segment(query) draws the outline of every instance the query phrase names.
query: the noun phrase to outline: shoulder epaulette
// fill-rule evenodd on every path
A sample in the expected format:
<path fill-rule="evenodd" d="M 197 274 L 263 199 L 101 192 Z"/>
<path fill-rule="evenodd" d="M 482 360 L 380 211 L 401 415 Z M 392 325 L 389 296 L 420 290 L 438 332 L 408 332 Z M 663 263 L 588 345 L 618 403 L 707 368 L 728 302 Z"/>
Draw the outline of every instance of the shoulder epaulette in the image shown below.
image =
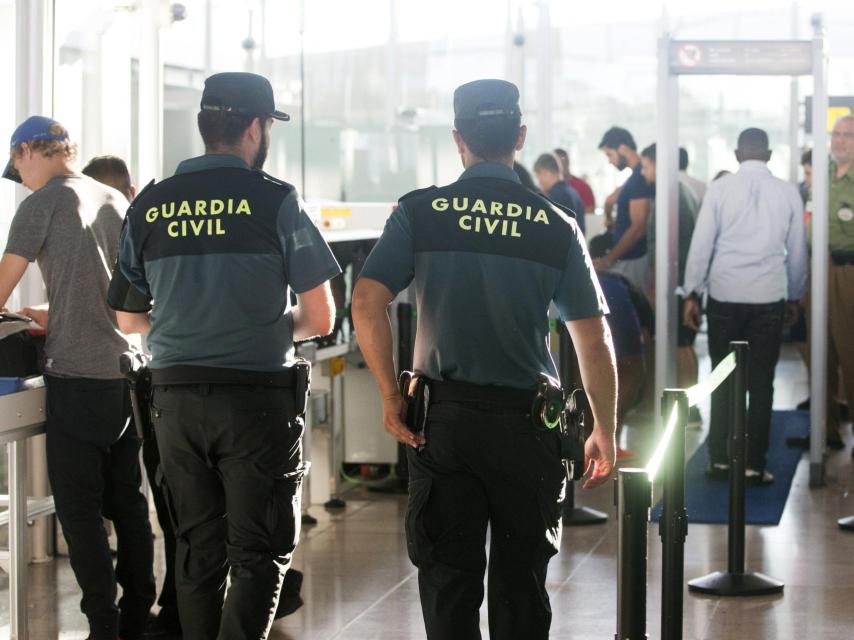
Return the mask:
<path fill-rule="evenodd" d="M 259 169 L 254 172 L 266 182 L 288 191 L 292 191 L 296 189 L 293 185 L 271 175 Z"/>
<path fill-rule="evenodd" d="M 412 199 L 419 196 L 425 195 L 431 192 L 436 191 L 439 189 L 437 186 L 433 185 L 432 186 L 411 191 L 406 194 L 402 196 L 398 199 L 398 204 L 402 203 L 406 200 Z"/>
<path fill-rule="evenodd" d="M 544 194 L 537 194 L 552 205 L 560 211 L 568 215 L 573 219 L 577 219 L 580 214 L 569 207 L 561 204 L 554 201 Z"/>
<path fill-rule="evenodd" d="M 156 184 L 156 179 L 152 179 L 145 187 L 137 193 L 133 200 L 128 208 L 126 215 L 126 219 L 128 219 L 135 209 L 136 204 L 142 201 L 143 196 Z"/>

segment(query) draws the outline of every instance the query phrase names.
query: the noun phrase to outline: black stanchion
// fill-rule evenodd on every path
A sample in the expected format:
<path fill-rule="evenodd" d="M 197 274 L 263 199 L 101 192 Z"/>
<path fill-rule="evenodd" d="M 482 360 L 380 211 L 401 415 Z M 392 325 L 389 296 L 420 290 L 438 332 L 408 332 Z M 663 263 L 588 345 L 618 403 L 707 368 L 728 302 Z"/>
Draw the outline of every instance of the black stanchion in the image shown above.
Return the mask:
<path fill-rule="evenodd" d="M 575 483 L 570 481 L 567 485 L 566 494 L 562 507 L 562 521 L 565 526 L 581 526 L 605 523 L 608 519 L 607 514 L 588 507 L 576 505 Z M 568 390 L 576 381 L 574 373 L 575 369 L 575 352 L 568 331 L 561 322 L 558 326 L 559 346 L 559 366 L 562 385 Z"/>
<path fill-rule="evenodd" d="M 618 520 L 618 550 L 617 625 L 615 640 L 646 640 L 647 572 L 647 549 L 649 510 L 651 503 L 651 486 L 648 475 L 644 469 L 624 468 L 617 471 L 616 497 Z"/>
<path fill-rule="evenodd" d="M 677 417 L 664 464 L 662 514 L 659 523 L 659 529 L 662 545 L 662 584 L 661 639 L 666 640 L 681 640 L 683 631 L 684 550 L 688 524 L 685 506 L 685 433 L 688 415 L 688 399 L 684 390 L 666 389 L 662 399 L 662 412 L 665 422 L 669 421 L 675 407 Z"/>
<path fill-rule="evenodd" d="M 746 432 L 748 361 L 748 343 L 733 341 L 730 345 L 736 356 L 736 367 L 728 383 L 730 390 L 730 444 L 728 550 L 728 568 L 688 582 L 689 589 L 695 592 L 723 596 L 749 596 L 782 593 L 785 583 L 756 572 L 745 573 L 745 474 L 747 441 Z"/>
<path fill-rule="evenodd" d="M 399 371 L 412 370 L 414 350 L 413 307 L 410 303 L 398 303 L 397 308 L 398 334 L 398 365 Z M 408 478 L 409 480 L 406 446 L 399 443 L 397 449 L 397 460 L 392 477 L 369 487 L 369 491 L 381 493 L 406 494 L 408 490 Z"/>

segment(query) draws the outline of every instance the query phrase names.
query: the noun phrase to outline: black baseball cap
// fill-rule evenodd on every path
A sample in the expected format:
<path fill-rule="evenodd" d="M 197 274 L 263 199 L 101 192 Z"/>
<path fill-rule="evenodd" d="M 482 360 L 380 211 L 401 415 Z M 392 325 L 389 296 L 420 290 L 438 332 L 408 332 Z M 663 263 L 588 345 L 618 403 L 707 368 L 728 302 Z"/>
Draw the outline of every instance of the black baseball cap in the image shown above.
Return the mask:
<path fill-rule="evenodd" d="M 455 119 L 462 120 L 472 120 L 481 118 L 498 117 L 513 118 L 521 116 L 519 101 L 520 96 L 518 88 L 511 82 L 495 79 L 483 79 L 467 83 L 458 87 L 454 93 L 454 107 Z"/>
<path fill-rule="evenodd" d="M 268 116 L 281 121 L 290 121 L 290 116 L 283 112 L 276 110 L 272 86 L 266 78 L 256 74 L 245 72 L 225 72 L 212 75 L 206 79 L 201 101 L 200 108 L 207 111 L 219 111 L 250 116 Z"/>

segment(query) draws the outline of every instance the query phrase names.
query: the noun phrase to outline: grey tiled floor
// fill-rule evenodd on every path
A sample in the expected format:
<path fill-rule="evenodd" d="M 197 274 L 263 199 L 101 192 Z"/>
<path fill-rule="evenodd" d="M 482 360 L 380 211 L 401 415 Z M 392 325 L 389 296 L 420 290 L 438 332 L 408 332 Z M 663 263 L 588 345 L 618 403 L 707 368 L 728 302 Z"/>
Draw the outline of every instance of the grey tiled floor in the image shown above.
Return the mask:
<path fill-rule="evenodd" d="M 748 527 L 747 565 L 786 582 L 783 596 L 728 600 L 685 594 L 685 640 L 727 639 L 840 640 L 854 639 L 854 535 L 837 530 L 835 519 L 854 512 L 850 450 L 831 455 L 827 488 L 809 490 L 806 458 L 799 466 L 783 519 L 778 527 Z M 299 612 L 275 624 L 271 638 L 278 640 L 370 640 L 406 640 L 424 638 L 415 571 L 407 559 L 402 527 L 406 498 L 371 494 L 357 487 L 347 494 L 348 504 L 345 511 L 332 515 L 316 505 L 311 511 L 321 522 L 304 532 L 294 564 L 305 572 L 304 597 L 307 603 Z M 551 562 L 548 578 L 554 616 L 552 639 L 614 639 L 615 628 L 616 525 L 612 518 L 606 525 L 564 530 L 561 553 Z M 85 638 L 86 621 L 78 611 L 79 594 L 66 558 L 32 568 L 30 592 L 31 638 Z M 686 578 L 698 576 L 726 566 L 726 530 L 724 526 L 691 525 L 686 547 Z M 778 373 L 776 407 L 790 408 L 804 397 L 805 374 L 795 354 L 787 350 Z M 649 637 L 659 636 L 660 578 L 661 555 L 656 526 L 650 526 Z M 583 503 L 613 514 L 611 486 L 579 495 Z M 632 446 L 645 458 L 654 440 L 650 430 L 637 427 L 626 431 Z M 0 638 L 8 618 L 6 577 L 0 577 Z M 703 432 L 691 432 L 693 446 L 703 437 Z M 482 613 L 485 638 L 485 607 Z"/>

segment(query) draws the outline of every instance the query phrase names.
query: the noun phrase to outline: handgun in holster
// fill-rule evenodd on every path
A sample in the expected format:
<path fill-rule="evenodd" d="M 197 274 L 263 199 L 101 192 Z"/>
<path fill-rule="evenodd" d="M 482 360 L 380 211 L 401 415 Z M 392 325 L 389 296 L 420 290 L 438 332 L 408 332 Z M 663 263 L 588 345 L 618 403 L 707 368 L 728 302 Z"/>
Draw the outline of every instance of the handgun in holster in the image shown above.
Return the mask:
<path fill-rule="evenodd" d="M 399 389 L 406 403 L 406 426 L 414 433 L 426 436 L 425 430 L 429 400 L 429 388 L 426 378 L 409 371 L 402 371 L 398 378 Z"/>
<path fill-rule="evenodd" d="M 586 436 L 584 425 L 584 414 L 587 402 L 586 393 L 581 389 L 574 389 L 568 393 L 563 390 L 557 380 L 543 373 L 538 382 L 531 414 L 536 426 L 550 430 L 557 429 L 560 442 L 560 454 L 568 480 L 573 481 L 581 479 L 584 473 L 585 454 L 584 447 Z"/>
<path fill-rule="evenodd" d="M 310 395 L 311 379 L 311 363 L 304 358 L 298 357 L 294 363 L 295 377 L 295 414 L 298 416 L 304 416 L 307 409 L 308 399 Z"/>
<path fill-rule="evenodd" d="M 120 357 L 120 370 L 129 383 L 133 420 L 137 436 L 144 439 L 152 433 L 152 427 L 149 410 L 151 399 L 151 376 L 148 367 L 148 358 L 143 354 L 132 352 L 123 352 Z"/>

